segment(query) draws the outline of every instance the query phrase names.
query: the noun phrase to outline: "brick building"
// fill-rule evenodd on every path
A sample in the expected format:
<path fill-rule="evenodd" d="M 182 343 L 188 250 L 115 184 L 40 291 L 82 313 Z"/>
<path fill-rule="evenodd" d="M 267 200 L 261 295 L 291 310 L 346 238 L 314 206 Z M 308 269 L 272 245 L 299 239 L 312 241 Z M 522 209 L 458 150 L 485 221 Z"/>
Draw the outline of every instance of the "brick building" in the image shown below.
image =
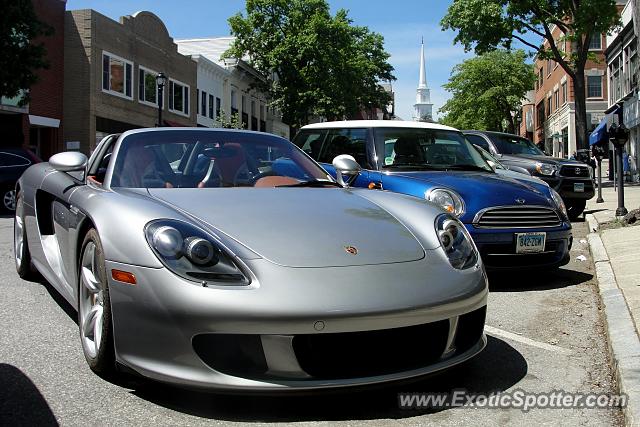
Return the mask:
<path fill-rule="evenodd" d="M 178 53 L 177 47 L 162 21 L 155 14 L 145 11 L 123 17 L 117 22 L 93 10 L 76 10 L 66 12 L 64 52 L 65 69 L 64 110 L 65 117 L 64 140 L 67 149 L 79 149 L 88 154 L 105 135 L 142 127 L 152 127 L 157 125 L 159 95 L 155 77 L 160 71 L 168 77 L 162 101 L 163 126 L 196 126 L 196 110 L 197 64 L 189 58 Z"/>
<path fill-rule="evenodd" d="M 37 71 L 38 81 L 29 89 L 30 101 L 28 105 L 22 107 L 18 106 L 21 96 L 11 99 L 2 98 L 0 105 L 0 126 L 2 137 L 0 144 L 4 146 L 22 146 L 31 148 L 37 155 L 45 159 L 62 149 L 63 127 L 63 90 L 64 58 L 63 54 L 64 42 L 64 24 L 66 0 L 32 0 L 35 12 L 39 20 L 49 25 L 53 30 L 52 35 L 34 40 L 34 43 L 44 43 L 49 68 Z"/>
<path fill-rule="evenodd" d="M 555 156 L 568 158 L 576 151 L 576 135 L 574 89 L 573 83 L 562 67 L 552 60 L 544 60 L 536 59 L 534 68 L 537 78 L 534 89 L 533 106 L 524 106 L 522 115 L 524 124 L 520 129 L 521 135 L 532 137 L 533 141 L 547 152 Z M 604 34 L 596 34 L 590 41 L 589 50 L 596 55 L 597 61 L 587 61 L 585 72 L 587 124 L 587 131 L 592 131 L 602 118 L 607 107 L 607 93 L 606 64 L 604 60 L 604 51 L 606 47 L 606 39 Z M 527 111 L 530 116 L 533 109 L 533 119 L 527 136 L 526 121 Z M 552 32 L 553 36 L 557 40 L 561 38 L 563 34 L 560 29 L 554 26 Z M 565 52 L 570 52 L 571 44 L 568 40 L 562 47 L 562 42 L 557 42 Z"/>

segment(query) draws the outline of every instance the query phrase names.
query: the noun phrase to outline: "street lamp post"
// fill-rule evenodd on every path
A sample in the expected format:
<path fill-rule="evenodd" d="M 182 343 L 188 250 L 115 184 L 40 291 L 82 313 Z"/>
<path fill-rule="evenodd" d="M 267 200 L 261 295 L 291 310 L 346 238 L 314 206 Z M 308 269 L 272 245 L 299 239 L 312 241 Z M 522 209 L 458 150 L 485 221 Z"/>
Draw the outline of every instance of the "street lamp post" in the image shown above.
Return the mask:
<path fill-rule="evenodd" d="M 157 127 L 162 127 L 162 121 L 163 99 L 163 94 L 164 88 L 167 82 L 167 78 L 164 73 L 160 72 L 156 77 L 156 81 L 158 89 L 158 120 Z"/>
<path fill-rule="evenodd" d="M 609 133 L 610 135 L 610 141 L 614 144 L 616 151 L 616 158 L 618 174 L 617 181 L 618 179 L 618 206 L 615 215 L 618 216 L 625 216 L 628 212 L 624 204 L 624 184 L 623 161 L 622 156 L 624 147 L 629 137 L 629 131 L 623 124 L 618 126 L 614 124 L 610 129 Z"/>

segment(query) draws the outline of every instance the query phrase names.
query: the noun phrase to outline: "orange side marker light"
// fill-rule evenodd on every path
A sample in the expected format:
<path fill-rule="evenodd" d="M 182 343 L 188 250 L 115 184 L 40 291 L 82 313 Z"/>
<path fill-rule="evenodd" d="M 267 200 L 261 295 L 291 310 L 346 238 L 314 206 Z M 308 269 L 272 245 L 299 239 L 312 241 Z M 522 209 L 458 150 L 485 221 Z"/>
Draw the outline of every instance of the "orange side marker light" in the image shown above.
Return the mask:
<path fill-rule="evenodd" d="M 113 269 L 112 270 L 112 278 L 117 281 L 133 285 L 137 284 L 136 280 L 135 275 L 129 272 Z"/>

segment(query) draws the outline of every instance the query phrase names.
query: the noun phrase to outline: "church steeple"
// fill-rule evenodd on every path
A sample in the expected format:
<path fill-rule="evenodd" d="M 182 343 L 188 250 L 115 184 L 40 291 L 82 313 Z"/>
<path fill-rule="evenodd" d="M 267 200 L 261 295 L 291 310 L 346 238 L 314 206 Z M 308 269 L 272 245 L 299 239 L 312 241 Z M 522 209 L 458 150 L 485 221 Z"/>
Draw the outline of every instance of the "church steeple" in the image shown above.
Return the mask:
<path fill-rule="evenodd" d="M 427 85 L 424 48 L 424 42 L 422 38 L 421 44 L 420 61 L 420 69 L 419 82 L 416 93 L 416 102 L 414 105 L 414 115 L 413 119 L 416 121 L 432 120 L 432 109 L 433 105 L 430 101 L 430 90 Z"/>
<path fill-rule="evenodd" d="M 418 89 L 426 89 L 427 87 L 426 74 L 425 62 L 424 49 L 424 43 L 422 38 L 421 45 L 420 66 L 420 73 Z"/>

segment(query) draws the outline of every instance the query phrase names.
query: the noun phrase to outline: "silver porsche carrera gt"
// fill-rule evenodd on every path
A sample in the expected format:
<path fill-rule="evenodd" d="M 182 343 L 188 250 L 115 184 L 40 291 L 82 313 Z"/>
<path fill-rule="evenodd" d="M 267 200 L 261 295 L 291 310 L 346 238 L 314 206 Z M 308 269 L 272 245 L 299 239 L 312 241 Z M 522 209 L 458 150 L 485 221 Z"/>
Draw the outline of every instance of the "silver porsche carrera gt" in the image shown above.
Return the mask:
<path fill-rule="evenodd" d="M 418 376 L 456 365 L 479 353 L 487 343 L 483 332 L 488 291 L 485 272 L 470 236 L 458 220 L 428 202 L 400 194 L 348 187 L 361 170 L 352 158 L 340 156 L 333 162 L 339 172 L 337 181 L 298 148 L 280 137 L 256 132 L 191 128 L 139 129 L 104 138 L 89 159 L 77 152 L 62 153 L 29 168 L 18 181 L 15 223 L 15 262 L 20 277 L 27 278 L 37 271 L 77 309 L 81 345 L 90 369 L 103 376 L 117 375 L 122 366 L 149 378 L 181 385 L 217 389 L 294 390 L 371 384 Z"/>

